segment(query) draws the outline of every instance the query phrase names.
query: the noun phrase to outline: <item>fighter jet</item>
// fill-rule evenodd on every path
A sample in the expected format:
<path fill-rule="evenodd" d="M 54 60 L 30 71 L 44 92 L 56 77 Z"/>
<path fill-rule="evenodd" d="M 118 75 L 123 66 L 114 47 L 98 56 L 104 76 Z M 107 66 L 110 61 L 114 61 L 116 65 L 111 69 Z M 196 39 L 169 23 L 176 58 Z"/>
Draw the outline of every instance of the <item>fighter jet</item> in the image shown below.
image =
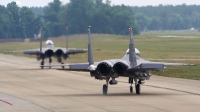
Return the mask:
<path fill-rule="evenodd" d="M 87 49 L 82 49 L 72 48 L 68 48 L 68 41 L 66 41 L 67 43 L 66 48 L 54 47 L 53 42 L 51 40 L 47 40 L 45 43 L 46 46 L 43 49 L 42 46 L 42 40 L 41 35 L 40 38 L 40 48 L 36 49 L 20 51 L 18 52 L 23 52 L 25 54 L 32 55 L 36 55 L 36 59 L 39 61 L 41 60 L 41 69 L 43 69 L 43 66 L 42 65 L 44 65 L 45 61 L 43 60 L 48 59 L 49 59 L 49 66 L 52 62 L 52 57 L 55 57 L 59 63 L 64 64 L 62 60 L 62 58 L 66 60 L 69 56 L 69 55 L 74 54 L 83 53 L 87 52 Z M 41 27 L 38 35 L 40 35 L 42 34 L 42 27 Z M 10 51 L 8 52 L 12 52 L 14 51 Z M 13 52 L 17 52 L 19 51 L 15 51 Z M 48 67 L 51 68 L 51 66 Z M 63 68 L 65 67 L 63 66 L 62 66 Z"/>
<path fill-rule="evenodd" d="M 99 62 L 94 62 L 93 59 L 92 46 L 90 30 L 90 25 L 88 28 L 88 63 L 69 64 L 53 65 L 50 66 L 69 66 L 68 70 L 75 71 L 85 71 L 90 72 L 90 75 L 96 79 L 101 80 L 106 80 L 106 84 L 103 85 L 103 94 L 106 95 L 108 91 L 108 84 L 113 85 L 117 84 L 117 80 L 115 80 L 116 78 L 123 77 L 127 77 L 129 78 L 128 83 L 130 83 L 130 93 L 134 92 L 133 91 L 133 87 L 132 85 L 134 81 L 135 86 L 136 94 L 140 94 L 140 85 L 145 83 L 145 79 L 146 80 L 150 79 L 151 75 L 150 71 L 159 71 L 164 70 L 164 69 L 166 65 L 179 66 L 194 66 L 193 64 L 177 63 L 154 62 L 151 62 L 143 59 L 138 55 L 137 55 L 136 51 L 132 34 L 132 28 L 129 28 L 130 37 L 130 41 L 129 48 L 126 52 L 126 54 L 120 59 L 116 59 L 106 60 Z"/>

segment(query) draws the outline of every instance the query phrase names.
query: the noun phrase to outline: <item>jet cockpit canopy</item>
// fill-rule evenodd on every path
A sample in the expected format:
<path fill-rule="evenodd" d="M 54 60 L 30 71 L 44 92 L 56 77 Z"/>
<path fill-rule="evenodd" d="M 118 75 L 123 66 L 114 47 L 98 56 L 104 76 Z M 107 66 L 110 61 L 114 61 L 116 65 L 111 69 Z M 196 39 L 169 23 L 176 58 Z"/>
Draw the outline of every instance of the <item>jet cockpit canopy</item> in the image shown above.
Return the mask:
<path fill-rule="evenodd" d="M 53 48 L 54 46 L 52 41 L 51 40 L 47 40 L 45 43 L 46 47 L 49 48 Z"/>
<path fill-rule="evenodd" d="M 140 58 L 141 57 L 140 52 L 136 47 L 135 50 L 136 56 L 137 54 Z M 129 54 L 129 48 L 126 52 L 126 54 Z"/>

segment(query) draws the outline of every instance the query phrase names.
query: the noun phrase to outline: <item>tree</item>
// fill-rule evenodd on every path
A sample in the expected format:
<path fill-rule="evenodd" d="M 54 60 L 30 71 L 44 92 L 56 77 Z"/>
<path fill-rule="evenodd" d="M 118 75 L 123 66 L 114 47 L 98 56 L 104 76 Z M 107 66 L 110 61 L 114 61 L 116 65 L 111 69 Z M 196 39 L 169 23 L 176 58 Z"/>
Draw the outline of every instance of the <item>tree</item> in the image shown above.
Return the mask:
<path fill-rule="evenodd" d="M 41 19 L 40 21 L 41 16 L 37 16 L 35 19 L 35 15 L 31 9 L 27 7 L 22 7 L 19 12 L 20 16 L 20 24 L 22 25 L 20 25 L 22 29 L 22 35 L 23 33 L 22 37 L 25 38 L 29 38 L 34 36 L 34 34 L 38 33 L 38 28 L 39 30 L 41 23 Z"/>
<path fill-rule="evenodd" d="M 58 16 L 61 11 L 61 5 L 62 5 L 60 0 L 54 0 L 54 1 L 49 3 L 47 7 L 45 7 L 44 12 L 44 17 L 43 15 L 45 22 L 44 32 L 46 32 L 47 36 L 48 35 L 46 31 L 49 30 L 48 32 L 51 32 L 51 36 L 56 37 L 62 35 L 62 25 L 60 24 Z M 48 26 L 52 28 L 48 28 L 45 26 Z M 51 24 L 50 26 L 46 24 Z"/>
<path fill-rule="evenodd" d="M 96 7 L 98 8 L 102 7 L 103 3 L 103 1 L 101 0 L 95 0 Z"/>
<path fill-rule="evenodd" d="M 10 37 L 11 33 L 9 31 L 10 24 L 10 20 L 8 15 L 8 11 L 7 11 L 6 7 L 0 5 L 0 13 L 1 11 L 0 16 L 0 38 L 6 38 Z"/>
<path fill-rule="evenodd" d="M 91 25 L 96 27 L 93 29 L 93 33 L 113 33 L 112 26 L 111 28 L 112 24 L 111 24 L 112 22 L 110 16 L 106 15 L 105 14 L 105 13 L 99 10 L 98 10 L 94 12 L 93 13 L 90 19 L 91 19 Z"/>
<path fill-rule="evenodd" d="M 179 14 L 171 14 L 169 17 L 169 29 L 174 30 L 180 30 L 181 28 L 182 19 Z"/>
<path fill-rule="evenodd" d="M 12 32 L 10 36 L 13 38 L 17 38 L 22 37 L 23 33 L 22 35 L 22 27 L 20 25 L 20 21 L 19 8 L 16 3 L 17 2 L 12 2 L 7 5 L 8 15 L 10 20 L 10 24 L 9 31 Z"/>
<path fill-rule="evenodd" d="M 168 28 L 168 24 L 169 26 L 168 21 L 168 14 L 165 12 L 161 12 L 159 16 L 160 18 L 161 24 L 162 28 L 161 26 L 162 30 L 167 30 Z"/>
<path fill-rule="evenodd" d="M 123 5 L 122 6 L 118 6 L 112 7 L 115 9 L 113 9 L 115 14 L 114 15 L 112 18 L 112 22 L 113 20 L 112 24 L 113 30 L 115 33 L 116 34 L 125 34 L 123 35 L 127 34 L 127 28 L 132 27 L 133 27 L 133 33 L 134 35 L 139 34 L 140 34 L 139 26 L 137 25 L 136 25 L 134 16 L 133 15 L 130 9 L 128 9 L 130 8 Z"/>
<path fill-rule="evenodd" d="M 70 0 L 70 2 L 67 7 L 67 24 L 68 22 L 67 26 L 72 30 L 69 30 L 69 33 L 74 34 L 76 33 L 79 34 L 85 33 L 85 30 L 86 26 L 91 25 L 90 19 L 91 13 L 94 9 L 95 4 L 94 4 L 93 0 Z"/>
<path fill-rule="evenodd" d="M 136 20 L 138 25 L 140 26 L 140 30 L 143 31 L 147 28 L 150 23 L 150 21 L 148 17 L 142 13 L 136 13 L 138 14 L 134 14 L 136 15 L 134 16 Z"/>
<path fill-rule="evenodd" d="M 35 33 L 38 33 L 39 26 L 42 24 L 41 20 L 41 16 L 40 16 L 35 17 L 35 15 L 30 8 L 26 7 L 19 8 L 16 2 L 12 2 L 7 5 L 7 8 L 3 6 L 0 6 L 0 38 L 29 38 L 33 37 Z"/>
<path fill-rule="evenodd" d="M 153 18 L 150 23 L 149 27 L 147 28 L 150 30 L 160 30 L 161 26 L 161 24 L 158 18 Z"/>

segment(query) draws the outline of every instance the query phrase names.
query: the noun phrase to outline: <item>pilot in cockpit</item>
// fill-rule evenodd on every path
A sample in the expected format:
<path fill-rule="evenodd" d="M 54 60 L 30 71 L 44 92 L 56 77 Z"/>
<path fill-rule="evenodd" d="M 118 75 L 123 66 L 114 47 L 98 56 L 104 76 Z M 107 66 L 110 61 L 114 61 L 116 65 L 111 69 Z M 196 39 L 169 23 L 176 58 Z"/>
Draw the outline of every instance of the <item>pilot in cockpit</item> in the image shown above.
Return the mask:
<path fill-rule="evenodd" d="M 46 48 L 54 48 L 53 42 L 51 40 L 48 40 L 45 42 Z"/>
<path fill-rule="evenodd" d="M 135 52 L 137 56 L 141 57 L 140 52 L 137 48 L 135 48 Z M 129 48 L 126 52 L 126 54 L 129 54 Z"/>

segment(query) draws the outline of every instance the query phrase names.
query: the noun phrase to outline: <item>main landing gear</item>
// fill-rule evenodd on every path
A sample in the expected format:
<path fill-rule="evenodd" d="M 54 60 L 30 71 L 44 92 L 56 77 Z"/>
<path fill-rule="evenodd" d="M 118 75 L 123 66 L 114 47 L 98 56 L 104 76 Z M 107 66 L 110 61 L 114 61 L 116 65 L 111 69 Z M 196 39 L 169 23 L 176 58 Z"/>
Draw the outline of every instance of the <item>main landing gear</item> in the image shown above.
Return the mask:
<path fill-rule="evenodd" d="M 106 77 L 106 84 L 103 85 L 103 95 L 106 95 L 108 90 L 108 82 L 110 78 L 111 77 Z"/>
<path fill-rule="evenodd" d="M 41 64 L 41 69 L 45 68 L 44 67 L 44 59 L 42 59 Z"/>
<path fill-rule="evenodd" d="M 57 58 L 57 61 L 62 64 L 64 64 L 64 62 L 62 62 L 62 58 Z M 64 69 L 64 66 L 62 66 L 62 69 Z"/>
<path fill-rule="evenodd" d="M 49 69 L 51 69 L 51 66 L 50 66 L 52 62 L 52 60 L 53 59 L 49 58 Z"/>
<path fill-rule="evenodd" d="M 131 84 L 130 87 L 130 93 L 133 93 L 133 87 L 132 86 L 133 82 L 133 78 L 129 78 L 129 83 Z"/>
<path fill-rule="evenodd" d="M 140 94 L 140 84 L 136 84 L 135 86 L 136 92 L 136 94 Z"/>
<path fill-rule="evenodd" d="M 129 77 L 129 83 L 131 84 L 130 87 L 130 93 L 133 93 L 133 88 L 132 83 L 133 85 L 133 79 L 135 83 L 135 88 L 136 94 L 140 94 L 140 84 L 142 84 L 142 82 L 140 79 L 138 82 L 137 78 L 133 78 Z M 102 90 L 103 88 L 103 95 L 107 95 L 108 89 L 108 82 L 112 85 L 115 84 L 117 84 L 117 80 L 116 82 L 115 78 L 111 78 L 113 79 L 109 82 L 110 78 L 111 77 L 106 77 L 106 84 L 104 84 Z"/>
<path fill-rule="evenodd" d="M 135 84 L 135 86 L 136 94 L 140 94 L 140 87 L 141 81 L 140 79 L 137 83 L 137 78 L 134 78 Z M 133 78 L 129 78 L 129 83 L 131 83 L 130 89 L 130 93 L 133 93 L 133 87 L 132 86 L 133 82 Z"/>
<path fill-rule="evenodd" d="M 62 70 L 63 69 L 66 67 L 62 66 Z M 63 62 L 60 64 L 65 64 Z"/>
<path fill-rule="evenodd" d="M 44 67 L 44 62 L 45 64 L 44 59 L 42 59 L 41 64 L 41 69 L 45 68 Z M 49 65 L 51 65 L 52 61 L 51 57 L 50 59 L 49 57 Z M 51 66 L 49 66 L 49 69 L 51 69 Z"/>

